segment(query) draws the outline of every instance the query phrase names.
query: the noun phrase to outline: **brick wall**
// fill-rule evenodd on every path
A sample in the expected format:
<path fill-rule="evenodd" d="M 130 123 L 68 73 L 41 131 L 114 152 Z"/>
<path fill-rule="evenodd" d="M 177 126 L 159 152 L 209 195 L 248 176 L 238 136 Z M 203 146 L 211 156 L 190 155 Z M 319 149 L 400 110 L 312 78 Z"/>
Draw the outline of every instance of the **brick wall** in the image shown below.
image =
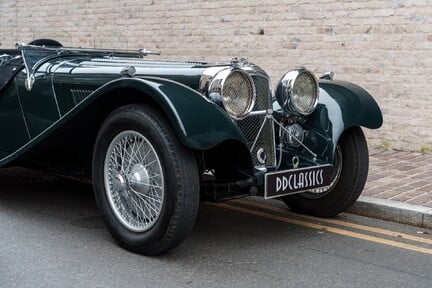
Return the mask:
<path fill-rule="evenodd" d="M 141 0 L 118 1 L 96 0 L 0 0 L 0 48 L 10 48 L 18 41 L 29 41 L 35 34 L 39 36 L 54 34 L 53 28 L 65 30 L 71 37 L 57 37 L 67 44 L 89 47 L 137 48 L 142 47 L 162 51 L 164 57 L 197 60 L 228 60 L 234 56 L 243 56 L 260 65 L 271 75 L 274 85 L 288 69 L 304 66 L 319 74 L 332 69 L 337 78 L 356 82 L 371 92 L 383 109 L 385 124 L 381 129 L 367 131 L 369 142 L 374 146 L 390 146 L 397 149 L 424 151 L 432 148 L 432 115 L 429 108 L 432 88 L 432 0 L 366 0 L 360 1 L 322 0 L 239 0 L 235 1 L 177 0 Z"/>

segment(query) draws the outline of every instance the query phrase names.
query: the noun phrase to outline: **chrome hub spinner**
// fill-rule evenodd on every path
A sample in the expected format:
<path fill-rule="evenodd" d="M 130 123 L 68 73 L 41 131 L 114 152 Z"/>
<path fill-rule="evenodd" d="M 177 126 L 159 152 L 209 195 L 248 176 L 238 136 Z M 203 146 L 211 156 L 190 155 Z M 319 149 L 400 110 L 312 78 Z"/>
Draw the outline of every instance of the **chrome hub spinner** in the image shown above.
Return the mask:
<path fill-rule="evenodd" d="M 130 185 L 134 190 L 140 192 L 138 193 L 148 194 L 148 193 L 150 189 L 150 179 L 149 174 L 147 170 L 144 165 L 140 164 L 136 164 L 131 167 L 131 172 L 128 176 L 128 180 Z"/>

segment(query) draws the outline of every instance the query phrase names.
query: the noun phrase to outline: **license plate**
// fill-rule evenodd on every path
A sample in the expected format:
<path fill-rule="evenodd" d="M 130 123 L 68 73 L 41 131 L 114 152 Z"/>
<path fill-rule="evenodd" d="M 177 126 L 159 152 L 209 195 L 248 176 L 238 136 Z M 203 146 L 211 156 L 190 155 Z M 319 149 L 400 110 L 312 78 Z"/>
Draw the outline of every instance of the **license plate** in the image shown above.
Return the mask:
<path fill-rule="evenodd" d="M 333 167 L 330 165 L 324 165 L 320 166 L 316 166 L 275 172 L 267 173 L 265 176 L 265 198 L 273 198 L 282 196 L 306 191 L 319 188 L 330 186 L 333 174 Z"/>

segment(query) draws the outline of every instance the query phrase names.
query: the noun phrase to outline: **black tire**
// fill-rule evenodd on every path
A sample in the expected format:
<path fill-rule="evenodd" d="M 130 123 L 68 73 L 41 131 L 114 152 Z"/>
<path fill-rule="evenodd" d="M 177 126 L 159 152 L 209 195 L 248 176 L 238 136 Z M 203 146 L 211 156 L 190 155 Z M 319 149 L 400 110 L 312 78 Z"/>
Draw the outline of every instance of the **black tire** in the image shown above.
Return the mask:
<path fill-rule="evenodd" d="M 105 224 L 113 237 L 123 248 L 146 255 L 156 255 L 164 253 L 180 245 L 191 230 L 195 221 L 199 204 L 199 179 L 197 165 L 193 152 L 180 143 L 174 132 L 161 115 L 156 110 L 144 105 L 130 105 L 118 109 L 108 116 L 101 127 L 96 140 L 93 157 L 93 184 L 97 204 L 104 217 Z M 160 193 L 160 201 L 157 208 L 150 207 L 145 199 L 149 199 L 149 191 Z M 131 156 L 132 160 L 120 157 L 117 147 L 125 147 L 124 151 L 136 146 L 135 156 Z M 135 161 L 140 153 L 141 160 L 146 158 L 145 153 L 153 155 L 158 162 Z M 156 169 L 151 166 L 157 166 L 159 174 L 153 173 L 162 180 L 155 184 L 151 182 L 152 174 Z M 122 142 L 122 135 L 130 135 L 127 133 L 136 133 Z M 148 229 L 139 228 L 148 222 L 152 222 Z M 148 192 L 133 193 L 138 187 Z M 124 165 L 128 160 L 130 165 L 122 172 Z M 153 210 L 160 212 L 146 218 Z M 152 188 L 144 188 L 151 185 L 162 187 Z M 141 178 L 132 178 L 141 173 Z M 109 151 L 113 153 L 107 158 Z M 115 139 L 120 139 L 116 145 Z M 143 179 L 147 176 L 145 185 Z M 122 179 L 121 172 L 125 175 Z"/>
<path fill-rule="evenodd" d="M 360 127 L 353 127 L 344 132 L 340 139 L 338 144 L 339 154 L 341 158 L 341 167 L 340 174 L 336 181 L 329 190 L 322 193 L 315 193 L 307 192 L 283 197 L 282 200 L 293 210 L 297 212 L 322 217 L 330 217 L 347 210 L 351 206 L 353 205 L 360 195 L 363 189 L 367 179 L 369 160 L 368 150 L 366 140 Z"/>

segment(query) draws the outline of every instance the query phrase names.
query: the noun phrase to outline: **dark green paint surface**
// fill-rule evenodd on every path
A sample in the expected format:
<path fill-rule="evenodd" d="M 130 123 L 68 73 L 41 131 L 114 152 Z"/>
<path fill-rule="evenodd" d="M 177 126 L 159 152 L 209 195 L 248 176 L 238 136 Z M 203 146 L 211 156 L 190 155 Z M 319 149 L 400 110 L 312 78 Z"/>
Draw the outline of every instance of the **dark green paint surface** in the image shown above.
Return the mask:
<path fill-rule="evenodd" d="M 30 139 L 27 131 L 17 95 L 14 80 L 9 85 L 2 90 L 0 96 L 0 156 L 2 159 L 27 143 Z"/>
<path fill-rule="evenodd" d="M 31 138 L 34 138 L 40 134 L 60 118 L 59 114 L 53 93 L 50 74 L 38 73 L 36 76 L 36 80 L 32 91 L 27 91 L 23 85 L 18 85 L 18 93 L 21 103 L 24 115 L 29 131 Z M 17 83 L 24 83 L 26 75 L 23 71 L 17 74 L 16 79 Z"/>
<path fill-rule="evenodd" d="M 35 83 L 30 92 L 26 89 L 24 84 L 26 76 L 25 69 L 16 76 L 16 87 L 1 91 L 0 100 L 2 116 L 5 120 L 0 126 L 0 135 L 9 135 L 2 139 L 0 165 L 4 165 L 15 159 L 41 141 L 44 137 L 60 127 L 71 118 L 77 115 L 93 102 L 98 101 L 103 105 L 105 96 L 111 93 L 111 97 L 125 98 L 124 89 L 133 89 L 137 95 L 138 103 L 149 97 L 160 106 L 168 117 L 177 134 L 183 143 L 193 149 L 202 150 L 209 149 L 226 140 L 233 139 L 244 142 L 242 133 L 223 110 L 213 103 L 208 101 L 199 93 L 191 88 L 198 88 L 200 76 L 205 67 L 175 69 L 166 67 L 150 69 L 144 69 L 147 74 L 137 75 L 132 78 L 120 76 L 120 71 L 124 64 L 111 66 L 93 62 L 89 59 L 85 58 L 79 60 L 70 58 L 60 59 L 55 58 L 40 66 L 37 71 Z M 156 75 L 165 76 L 165 80 Z M 185 83 L 181 85 L 178 81 Z"/>
<path fill-rule="evenodd" d="M 23 153 L 30 150 L 50 133 L 59 129 L 72 118 L 79 117 L 80 113 L 96 113 L 110 103 L 126 103 L 122 99 L 133 99 L 134 103 L 156 103 L 163 111 L 180 140 L 187 146 L 195 150 L 208 150 L 227 140 L 233 140 L 243 143 L 245 149 L 249 149 L 242 133 L 226 112 L 217 105 L 209 101 L 197 91 L 201 74 L 208 66 L 199 65 L 195 66 L 189 63 L 168 62 L 149 67 L 142 65 L 136 67 L 135 77 L 120 76 L 120 72 L 124 67 L 134 65 L 120 62 L 110 62 L 109 58 L 96 59 L 89 57 L 68 56 L 53 58 L 39 67 L 36 74 L 36 81 L 31 91 L 26 90 L 24 83 L 26 76 L 24 71 L 18 73 L 13 84 L 0 92 L 0 167 L 17 158 Z M 293 168 L 290 162 L 292 152 L 301 157 L 301 166 L 331 163 L 335 146 L 342 132 L 352 126 L 363 126 L 376 129 L 382 125 L 382 114 L 377 104 L 368 92 L 355 84 L 339 81 L 321 81 L 320 84 L 326 104 L 320 103 L 317 109 L 308 119 L 304 126 L 310 133 L 307 143 L 319 157 L 313 161 L 311 155 L 305 152 L 293 151 L 284 152 L 281 169 Z M 86 137 L 89 135 L 77 135 L 77 137 Z M 262 179 L 257 174 L 258 182 Z M 279 117 L 276 110 L 275 117 Z"/>
<path fill-rule="evenodd" d="M 346 129 L 353 126 L 363 126 L 372 129 L 376 129 L 382 126 L 383 121 L 382 114 L 376 102 L 370 94 L 363 88 L 350 82 L 340 81 L 321 81 L 319 86 L 323 89 L 339 104 L 342 112 L 342 118 Z"/>
<path fill-rule="evenodd" d="M 175 82 L 167 81 L 163 79 L 151 79 L 156 84 L 151 84 L 160 95 L 163 94 L 168 100 L 160 103 L 165 107 L 165 111 L 170 114 L 172 123 L 177 123 L 178 129 L 184 129 L 184 137 L 183 142 L 185 142 L 191 147 L 202 150 L 208 149 L 213 147 L 224 140 L 231 139 L 235 139 L 245 143 L 246 142 L 241 132 L 228 115 L 218 106 L 213 103 L 208 101 L 198 93 L 185 86 L 179 85 Z M 170 107 L 175 107 L 175 109 L 170 109 Z M 176 113 L 169 113 L 171 111 Z"/>

